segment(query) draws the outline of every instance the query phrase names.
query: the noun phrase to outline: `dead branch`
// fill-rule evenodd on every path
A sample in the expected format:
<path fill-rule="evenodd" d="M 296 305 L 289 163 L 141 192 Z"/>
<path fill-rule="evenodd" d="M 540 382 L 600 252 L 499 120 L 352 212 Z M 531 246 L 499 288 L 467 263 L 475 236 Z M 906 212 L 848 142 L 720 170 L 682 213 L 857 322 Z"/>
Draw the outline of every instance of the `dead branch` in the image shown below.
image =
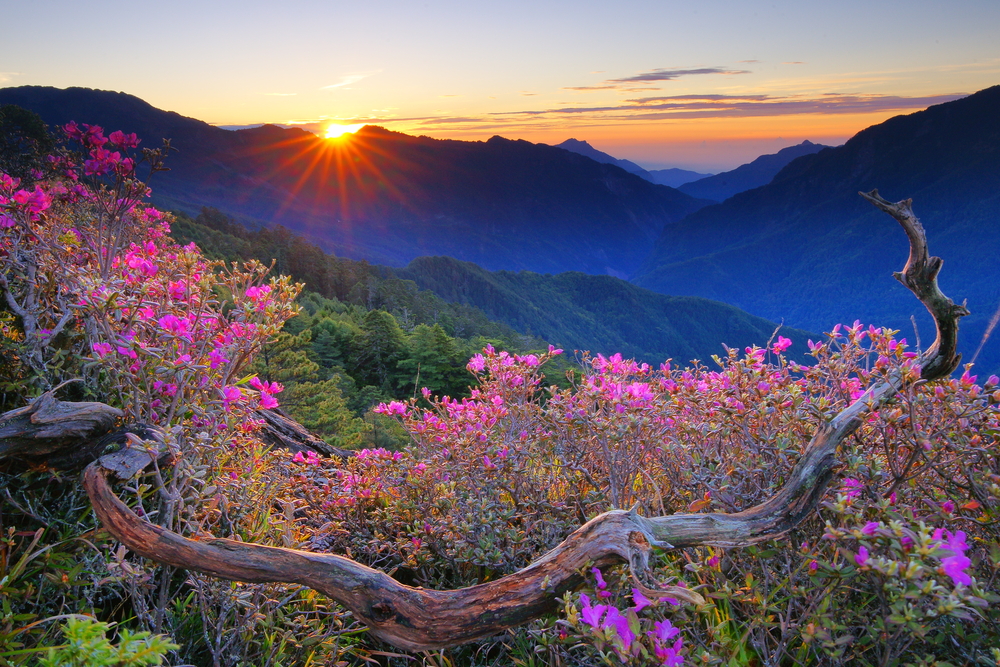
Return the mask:
<path fill-rule="evenodd" d="M 863 416 L 892 398 L 904 383 L 898 372 L 878 383 L 819 430 L 805 448 L 783 489 L 759 506 L 734 514 L 679 514 L 649 518 L 619 509 L 600 515 L 573 532 L 565 541 L 528 567 L 495 581 L 459 590 L 436 591 L 402 585 L 385 574 L 339 556 L 263 546 L 222 539 L 192 540 L 140 519 L 112 492 L 100 461 L 86 468 L 84 483 L 97 514 L 108 531 L 135 552 L 159 562 L 228 579 L 249 582 L 289 582 L 309 586 L 340 602 L 370 627 L 374 635 L 398 647 L 413 650 L 436 649 L 488 637 L 552 611 L 559 596 L 583 584 L 582 569 L 590 564 L 602 566 L 626 561 L 638 575 L 646 571 L 652 547 L 672 548 L 706 545 L 740 547 L 784 535 L 815 510 L 833 475 L 837 448 L 861 425 Z M 956 368 L 960 358 L 956 350 L 958 319 L 968 313 L 964 306 L 957 306 L 939 291 L 935 280 L 942 260 L 928 256 L 924 230 L 912 212 L 909 200 L 891 205 L 874 191 L 863 196 L 899 221 L 910 241 L 910 257 L 903 271 L 896 275 L 932 313 L 937 327 L 937 340 L 919 359 L 924 381 L 946 376 Z M 697 602 L 700 596 L 687 592 L 687 600 Z M 676 597 L 681 588 L 669 591 Z"/>
<path fill-rule="evenodd" d="M 123 414 L 120 410 L 99 402 L 64 402 L 54 397 L 63 384 L 34 399 L 27 405 L 0 415 L 0 459 L 14 458 L 59 469 L 79 468 L 90 462 L 100 454 L 105 445 L 97 439 L 109 431 Z"/>

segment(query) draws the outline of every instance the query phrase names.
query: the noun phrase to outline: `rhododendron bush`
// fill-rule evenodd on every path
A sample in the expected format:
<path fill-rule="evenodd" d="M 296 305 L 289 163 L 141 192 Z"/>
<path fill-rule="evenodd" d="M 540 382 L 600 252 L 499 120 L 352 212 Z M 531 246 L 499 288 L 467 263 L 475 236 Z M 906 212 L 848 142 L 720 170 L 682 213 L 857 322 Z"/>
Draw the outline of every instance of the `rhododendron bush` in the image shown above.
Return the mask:
<path fill-rule="evenodd" d="M 790 341 L 781 337 L 770 349 L 732 350 L 709 366 L 655 368 L 616 356 L 585 358 L 586 372 L 560 385 L 542 389 L 540 367 L 550 355 L 514 355 L 488 348 L 468 364 L 478 382 L 469 399 L 434 398 L 384 404 L 379 409 L 402 420 L 415 442 L 406 452 L 365 451 L 346 463 L 300 460 L 288 470 L 281 496 L 303 509 L 299 534 L 309 548 L 345 553 L 420 586 L 443 588 L 490 580 L 522 568 L 596 512 L 637 503 L 643 515 L 705 510 L 735 512 L 763 501 L 783 485 L 804 441 L 823 422 L 860 396 L 874 381 L 896 371 L 912 381 L 893 403 L 872 414 L 843 453 L 842 479 L 823 504 L 821 513 L 781 540 L 743 549 L 699 548 L 667 553 L 654 573 L 657 582 L 696 588 L 709 600 L 704 606 L 683 605 L 673 598 L 647 600 L 623 571 L 611 586 L 598 569 L 591 576 L 593 589 L 566 599 L 562 615 L 529 631 L 552 661 L 671 664 L 741 660 L 891 664 L 930 655 L 993 663 L 998 545 L 1000 381 L 993 375 L 981 383 L 968 370 L 957 379 L 920 384 L 913 351 L 893 331 L 853 324 L 807 344 L 817 363 L 803 367 L 782 356 Z"/>
<path fill-rule="evenodd" d="M 83 156 L 59 155 L 31 186 L 5 176 L 0 184 L 0 247 L 4 254 L 5 334 L 19 352 L 17 370 L 29 397 L 72 377 L 83 377 L 92 394 L 123 409 L 125 420 L 159 426 L 171 456 L 126 490 L 135 512 L 180 534 L 236 538 L 224 551 L 252 542 L 344 556 L 392 575 L 398 582 L 437 590 L 492 583 L 533 564 L 581 526 L 610 510 L 632 510 L 628 516 L 734 515 L 771 499 L 785 486 L 809 439 L 849 406 L 862 401 L 861 426 L 839 446 L 836 475 L 817 510 L 778 538 L 732 549 L 732 544 L 680 548 L 636 536 L 653 555 L 649 570 L 632 557 L 585 563 L 539 620 L 478 644 L 424 653 L 425 665 L 613 665 L 996 664 L 1000 657 L 998 575 L 1000 549 L 1000 378 L 978 378 L 974 368 L 931 383 L 921 379 L 921 353 L 893 330 L 857 323 L 836 327 L 821 340 L 790 340 L 779 334 L 766 348 L 729 349 L 704 363 L 652 365 L 616 356 L 579 354 L 579 368 L 563 377 L 545 377 L 546 364 L 564 350 L 519 355 L 488 346 L 469 360 L 470 395 L 459 400 L 425 391 L 375 409 L 403 425 L 411 440 L 402 450 L 366 449 L 336 460 L 309 453 L 267 452 L 254 440 L 253 410 L 275 408 L 282 387 L 245 371 L 254 353 L 294 312 L 295 287 L 258 264 L 224 266 L 207 261 L 194 246 L 180 247 L 169 239 L 169 217 L 140 203 L 147 191 L 136 170 L 161 168 L 155 151 L 133 156 L 137 137 L 71 124 L 65 131 L 83 150 Z M 407 664 L 413 660 L 376 639 L 374 624 L 309 590 L 288 584 L 249 585 L 154 567 L 121 547 L 90 555 L 91 582 L 64 584 L 62 606 L 118 618 L 122 604 L 144 629 L 171 634 L 179 661 L 200 664 Z M 0 622 L 0 659 L 13 658 L 13 614 L 30 606 L 19 600 Z M 803 366 L 785 357 L 791 346 L 809 350 L 813 362 Z M 872 387 L 900 386 L 891 400 L 879 402 Z M 21 544 L 11 532 L 5 550 Z"/>

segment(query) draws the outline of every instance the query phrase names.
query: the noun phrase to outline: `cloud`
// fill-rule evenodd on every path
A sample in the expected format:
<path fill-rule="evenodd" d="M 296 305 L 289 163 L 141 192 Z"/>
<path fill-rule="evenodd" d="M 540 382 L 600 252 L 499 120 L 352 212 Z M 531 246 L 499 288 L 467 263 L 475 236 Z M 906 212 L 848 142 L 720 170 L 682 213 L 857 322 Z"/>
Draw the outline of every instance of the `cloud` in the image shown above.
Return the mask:
<path fill-rule="evenodd" d="M 606 83 L 619 84 L 643 82 L 670 81 L 684 76 L 711 74 L 736 75 L 737 74 L 749 74 L 750 70 L 732 70 L 721 67 L 711 67 L 707 68 L 685 69 L 656 69 L 628 77 L 611 79 Z"/>
<path fill-rule="evenodd" d="M 267 93 L 264 93 L 265 96 L 278 96 L 282 97 L 287 96 L 294 96 L 298 94 L 296 93 L 286 93 L 271 92 Z"/>
<path fill-rule="evenodd" d="M 342 77 L 342 78 L 339 82 L 321 87 L 321 90 L 335 89 L 351 85 L 371 76 L 370 72 L 365 74 L 353 74 Z"/>
<path fill-rule="evenodd" d="M 963 97 L 965 93 L 919 97 L 870 94 L 825 94 L 813 97 L 795 96 L 781 97 L 765 95 L 687 95 L 648 97 L 627 100 L 622 104 L 603 106 L 561 108 L 500 112 L 490 115 L 514 119 L 588 117 L 592 120 L 609 121 L 641 121 L 688 118 L 709 118 L 775 116 L 807 114 L 833 115 L 911 110 L 951 101 Z"/>
<path fill-rule="evenodd" d="M 12 81 L 16 77 L 24 74 L 20 72 L 0 72 L 0 84 L 6 83 Z"/>
<path fill-rule="evenodd" d="M 786 61 L 781 64 L 799 65 L 797 64 L 807 64 L 803 61 Z"/>

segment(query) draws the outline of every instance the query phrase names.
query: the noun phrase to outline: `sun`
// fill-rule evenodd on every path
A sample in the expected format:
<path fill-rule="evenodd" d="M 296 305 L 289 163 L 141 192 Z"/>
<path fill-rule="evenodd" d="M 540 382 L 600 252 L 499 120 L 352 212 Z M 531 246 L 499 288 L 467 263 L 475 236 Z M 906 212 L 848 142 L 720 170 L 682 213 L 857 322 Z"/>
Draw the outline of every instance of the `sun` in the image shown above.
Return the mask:
<path fill-rule="evenodd" d="M 332 124 L 326 129 L 325 137 L 329 139 L 334 139 L 339 138 L 347 134 L 352 134 L 364 127 L 364 124 L 358 124 L 344 125 Z"/>

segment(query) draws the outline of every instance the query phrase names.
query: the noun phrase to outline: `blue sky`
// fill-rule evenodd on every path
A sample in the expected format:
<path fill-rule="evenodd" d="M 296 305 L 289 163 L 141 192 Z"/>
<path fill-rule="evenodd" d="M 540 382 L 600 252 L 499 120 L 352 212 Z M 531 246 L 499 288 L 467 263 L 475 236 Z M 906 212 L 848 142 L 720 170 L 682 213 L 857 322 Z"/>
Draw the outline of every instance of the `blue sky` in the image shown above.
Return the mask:
<path fill-rule="evenodd" d="M 39 0 L 32 3 L 6 3 L 2 11 L 6 31 L 0 45 L 0 85 L 80 86 L 129 92 L 159 107 L 218 124 L 301 123 L 320 132 L 328 123 L 376 123 L 404 132 L 447 138 L 486 139 L 495 134 L 555 144 L 569 137 L 587 140 L 600 149 L 651 167 L 678 166 L 716 172 L 805 139 L 838 144 L 867 125 L 1000 83 L 1000 2 L 808 2 L 591 2 L 317 2 L 136 2 Z"/>

